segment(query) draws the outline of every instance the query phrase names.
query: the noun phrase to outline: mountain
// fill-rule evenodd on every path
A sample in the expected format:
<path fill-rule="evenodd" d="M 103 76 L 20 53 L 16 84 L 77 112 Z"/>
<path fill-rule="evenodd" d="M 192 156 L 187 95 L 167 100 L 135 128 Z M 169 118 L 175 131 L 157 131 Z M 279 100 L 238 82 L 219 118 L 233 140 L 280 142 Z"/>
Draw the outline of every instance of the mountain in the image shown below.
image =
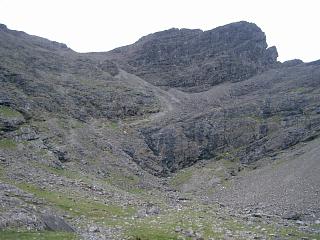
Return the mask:
<path fill-rule="evenodd" d="M 134 44 L 129 46 L 119 48 L 110 52 L 111 58 L 120 64 L 121 67 L 155 85 L 170 88 L 174 87 L 186 91 L 194 92 L 208 89 L 208 87 L 222 83 L 226 81 L 236 82 L 247 79 L 272 67 L 277 64 L 276 60 L 278 55 L 275 47 L 267 48 L 266 38 L 264 33 L 254 24 L 243 22 L 238 22 L 207 31 L 183 29 L 172 29 L 165 31 L 152 34 L 142 38 Z"/>
<path fill-rule="evenodd" d="M 319 173 L 320 95 L 320 61 L 305 63 L 297 59 L 282 63 L 277 61 L 277 49 L 267 46 L 265 33 L 253 23 L 236 22 L 207 31 L 184 29 L 170 29 L 143 37 L 133 44 L 115 49 L 109 52 L 79 54 L 63 44 L 9 29 L 4 25 L 0 25 L 0 204 L 0 239 L 32 238 L 41 236 L 45 239 L 177 239 L 242 239 L 303 237 L 318 238 L 320 211 L 318 206 L 320 183 Z"/>

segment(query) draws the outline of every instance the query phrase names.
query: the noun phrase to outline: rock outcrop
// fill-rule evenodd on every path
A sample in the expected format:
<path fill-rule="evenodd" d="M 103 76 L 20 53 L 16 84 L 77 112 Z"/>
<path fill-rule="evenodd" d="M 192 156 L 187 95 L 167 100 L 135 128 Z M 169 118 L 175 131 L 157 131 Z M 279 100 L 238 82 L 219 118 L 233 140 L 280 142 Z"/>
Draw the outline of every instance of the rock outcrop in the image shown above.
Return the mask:
<path fill-rule="evenodd" d="M 116 49 L 110 52 L 111 59 L 118 62 L 124 69 L 137 75 L 155 85 L 169 88 L 174 87 L 190 92 L 201 91 L 208 89 L 208 87 L 228 81 L 233 82 L 238 82 L 253 76 L 277 65 L 277 59 L 278 55 L 275 47 L 267 48 L 266 38 L 265 34 L 255 24 L 244 22 L 237 22 L 207 31 L 184 29 L 172 29 L 152 34 L 142 38 L 132 45 Z"/>

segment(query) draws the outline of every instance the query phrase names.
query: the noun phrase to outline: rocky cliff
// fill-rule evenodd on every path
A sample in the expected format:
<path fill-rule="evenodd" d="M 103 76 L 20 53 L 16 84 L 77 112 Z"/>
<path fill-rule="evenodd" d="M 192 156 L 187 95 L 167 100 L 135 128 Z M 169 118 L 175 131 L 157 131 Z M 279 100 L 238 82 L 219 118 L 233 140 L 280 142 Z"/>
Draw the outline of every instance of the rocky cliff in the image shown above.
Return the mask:
<path fill-rule="evenodd" d="M 284 63 L 277 62 L 277 52 L 275 47 L 267 47 L 266 36 L 255 24 L 244 22 L 238 22 L 219 27 L 215 29 L 207 31 L 183 29 L 172 29 L 148 35 L 142 38 L 132 45 L 119 48 L 104 54 L 99 53 L 91 55 L 99 59 L 109 59 L 125 70 L 152 84 L 168 91 L 176 100 L 171 100 L 169 113 L 141 129 L 151 150 L 159 157 L 163 168 L 171 171 L 191 165 L 196 161 L 213 158 L 231 152 L 232 158 L 243 163 L 253 162 L 266 155 L 271 155 L 275 152 L 287 148 L 316 133 L 319 129 L 319 117 L 316 112 L 318 107 L 318 96 L 319 72 L 317 63 L 305 64 L 301 61 L 295 60 Z M 311 92 L 304 91 L 311 86 Z"/>
<path fill-rule="evenodd" d="M 265 34 L 255 24 L 244 22 L 238 22 L 207 31 L 183 29 L 172 29 L 148 35 L 142 38 L 132 45 L 116 49 L 110 52 L 113 60 L 119 62 L 120 66 L 157 86 L 170 87 L 178 88 L 184 91 L 189 91 L 193 92 L 206 90 L 208 87 L 225 82 L 238 82 L 253 76 L 277 65 L 277 51 L 275 47 L 267 48 L 266 38 Z"/>

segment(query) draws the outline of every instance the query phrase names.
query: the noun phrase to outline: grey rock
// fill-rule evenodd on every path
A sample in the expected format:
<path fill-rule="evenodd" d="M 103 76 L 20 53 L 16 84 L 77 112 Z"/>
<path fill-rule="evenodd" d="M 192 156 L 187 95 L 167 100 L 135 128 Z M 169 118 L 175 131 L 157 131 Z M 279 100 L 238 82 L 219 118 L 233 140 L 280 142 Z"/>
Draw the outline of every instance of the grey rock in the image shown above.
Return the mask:
<path fill-rule="evenodd" d="M 281 65 L 284 67 L 291 67 L 301 64 L 303 64 L 303 61 L 299 59 L 294 59 L 292 60 L 286 61 Z"/>
<path fill-rule="evenodd" d="M 296 224 L 302 225 L 305 225 L 305 222 L 300 220 L 298 220 L 297 219 Z"/>
<path fill-rule="evenodd" d="M 258 218 L 262 218 L 262 214 L 260 213 L 253 213 L 252 216 Z"/>
<path fill-rule="evenodd" d="M 189 228 L 191 229 L 186 230 L 184 233 L 185 236 L 188 237 L 195 237 L 195 231 L 194 233 L 193 229 Z"/>
<path fill-rule="evenodd" d="M 288 213 L 284 216 L 283 217 L 284 219 L 291 220 L 301 220 L 302 215 L 299 213 L 295 212 L 292 212 Z"/>
<path fill-rule="evenodd" d="M 75 231 L 74 228 L 61 218 L 57 216 L 51 215 L 43 215 L 42 217 L 42 221 L 43 221 L 45 225 L 45 229 L 51 231 L 58 231 L 73 232 Z"/>
<path fill-rule="evenodd" d="M 209 86 L 215 85 L 227 81 L 241 81 L 267 69 L 277 63 L 276 60 L 278 55 L 275 47 L 267 48 L 266 39 L 265 34 L 255 24 L 244 22 L 238 22 L 223 26 L 207 31 L 184 29 L 172 29 L 152 34 L 142 38 L 134 45 L 116 49 L 111 52 L 113 60 L 119 59 L 119 64 L 125 69 L 134 73 L 155 85 L 171 87 L 178 87 L 186 91 L 200 91 L 205 89 Z M 124 59 L 128 62 L 123 64 Z"/>
<path fill-rule="evenodd" d="M 90 232 L 96 232 L 94 233 L 99 232 L 100 232 L 100 229 L 96 226 L 90 226 L 89 231 Z"/>
<path fill-rule="evenodd" d="M 194 239 L 195 238 L 197 240 L 204 240 L 203 236 L 199 233 L 197 232 L 196 231 Z"/>
<path fill-rule="evenodd" d="M 140 218 L 146 217 L 147 215 L 146 209 L 142 208 L 144 209 L 139 209 L 137 212 L 137 217 Z"/>
<path fill-rule="evenodd" d="M 156 206 L 151 206 L 146 209 L 146 214 L 149 215 L 158 215 L 160 212 L 160 208 Z"/>

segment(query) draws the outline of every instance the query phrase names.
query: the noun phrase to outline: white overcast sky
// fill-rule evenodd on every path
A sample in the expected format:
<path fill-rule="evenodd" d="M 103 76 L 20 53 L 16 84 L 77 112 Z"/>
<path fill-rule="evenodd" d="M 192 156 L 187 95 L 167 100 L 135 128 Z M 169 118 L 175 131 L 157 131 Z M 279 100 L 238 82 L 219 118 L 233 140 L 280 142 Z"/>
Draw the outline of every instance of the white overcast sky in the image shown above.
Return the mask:
<path fill-rule="evenodd" d="M 157 0 L 59 0 L 0 0 L 0 23 L 6 24 L 9 28 L 24 31 L 30 34 L 36 35 L 67 44 L 71 48 L 78 52 L 105 51 L 134 42 L 141 37 L 150 33 L 174 27 L 181 28 L 199 28 L 203 30 L 207 30 L 236 21 L 244 20 L 256 23 L 266 33 L 269 46 L 275 45 L 278 49 L 280 61 L 299 58 L 305 61 L 311 61 L 320 59 L 320 0 L 210 0 Z"/>

